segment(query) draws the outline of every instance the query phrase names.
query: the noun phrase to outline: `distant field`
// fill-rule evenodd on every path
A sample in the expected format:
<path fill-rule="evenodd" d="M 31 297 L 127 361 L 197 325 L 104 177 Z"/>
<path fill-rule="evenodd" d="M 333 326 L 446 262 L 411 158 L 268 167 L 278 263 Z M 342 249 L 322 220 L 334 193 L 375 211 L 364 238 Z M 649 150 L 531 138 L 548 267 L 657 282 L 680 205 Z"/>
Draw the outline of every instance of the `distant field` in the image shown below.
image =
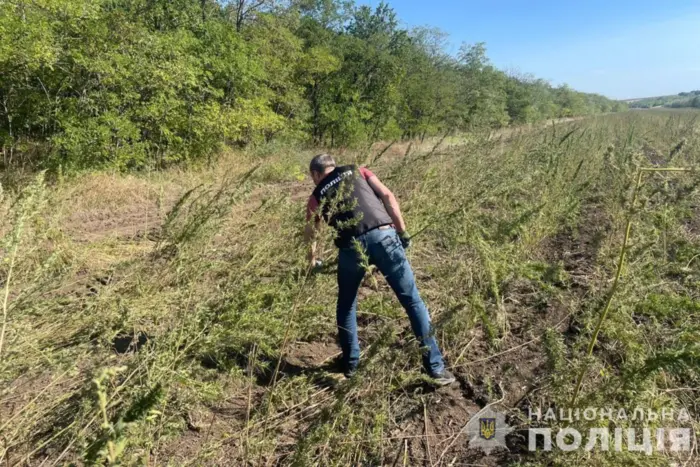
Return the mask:
<path fill-rule="evenodd" d="M 633 110 L 643 110 L 652 113 L 657 113 L 661 115 L 681 115 L 688 114 L 692 116 L 696 116 L 700 115 L 700 109 L 696 108 L 679 108 L 657 107 L 659 108 L 645 109 L 630 109 Z"/>
<path fill-rule="evenodd" d="M 670 465 L 698 465 L 698 448 L 679 453 L 614 452 L 577 450 L 528 453 L 528 410 L 600 407 L 686 410 L 694 418 L 685 425 L 700 430 L 700 171 L 645 172 L 634 198 L 640 168 L 700 168 L 700 120 L 697 112 L 630 112 L 501 133 L 466 134 L 444 140 L 376 145 L 370 152 L 341 151 L 340 160 L 367 163 L 399 197 L 414 241 L 408 253 L 450 367 L 459 384 L 433 391 L 420 372 L 420 358 L 403 312 L 379 273 L 370 269 L 360 293 L 359 318 L 364 361 L 356 378 L 341 381 L 331 368 L 335 356 L 335 253 L 326 231 L 324 272 L 308 273 L 301 238 L 306 198 L 313 188 L 305 169 L 314 151 L 275 147 L 227 155 L 207 169 L 129 175 L 90 173 L 45 184 L 40 177 L 20 194 L 0 191 L 0 273 L 4 322 L 0 360 L 0 458 L 6 465 L 131 464 L 154 465 Z M 486 455 L 470 447 L 463 429 L 472 416 L 491 403 L 516 430 L 507 437 L 509 447 Z M 665 422 L 579 420 L 575 428 L 659 428 Z M 632 221 L 617 289 L 611 294 L 628 220 Z M 586 351 L 609 298 L 609 312 L 589 358 Z M 579 375 L 583 375 L 580 392 L 571 406 Z M 567 424 L 561 420 L 547 425 L 555 430 Z"/>
<path fill-rule="evenodd" d="M 700 108 L 700 91 L 693 91 L 689 92 L 686 92 L 675 95 L 630 99 L 621 101 L 630 105 L 630 108 L 655 108 L 659 107 L 682 108 L 688 108 L 692 107 L 696 108 Z"/>

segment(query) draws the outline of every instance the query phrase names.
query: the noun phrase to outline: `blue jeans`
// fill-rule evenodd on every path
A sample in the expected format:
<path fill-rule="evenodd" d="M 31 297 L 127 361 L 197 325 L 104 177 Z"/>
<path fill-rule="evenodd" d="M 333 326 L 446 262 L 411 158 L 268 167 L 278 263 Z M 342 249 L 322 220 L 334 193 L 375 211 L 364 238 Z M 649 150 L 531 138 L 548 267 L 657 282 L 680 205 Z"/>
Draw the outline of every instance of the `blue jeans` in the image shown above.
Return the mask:
<path fill-rule="evenodd" d="M 431 376 L 444 370 L 444 362 L 431 328 L 429 313 L 419 294 L 413 273 L 395 229 L 391 228 L 372 230 L 356 238 L 362 248 L 369 258 L 370 263 L 376 265 L 391 287 L 407 313 L 414 334 L 423 348 L 423 365 Z M 359 361 L 360 353 L 357 331 L 357 294 L 365 273 L 357 250 L 353 247 L 339 249 L 337 280 L 339 289 L 336 314 L 340 345 L 343 353 L 343 362 L 345 369 L 351 370 L 357 367 Z"/>

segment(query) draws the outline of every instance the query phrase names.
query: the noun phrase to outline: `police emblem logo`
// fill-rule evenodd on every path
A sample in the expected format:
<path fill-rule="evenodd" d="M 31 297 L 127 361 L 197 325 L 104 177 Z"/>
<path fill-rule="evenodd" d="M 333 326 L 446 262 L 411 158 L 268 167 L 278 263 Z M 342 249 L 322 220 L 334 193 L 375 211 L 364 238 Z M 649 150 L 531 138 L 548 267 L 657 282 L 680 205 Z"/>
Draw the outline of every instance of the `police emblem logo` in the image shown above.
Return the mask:
<path fill-rule="evenodd" d="M 479 433 L 480 437 L 486 440 L 490 440 L 494 438 L 496 433 L 496 418 L 479 418 Z"/>
<path fill-rule="evenodd" d="M 508 449 L 505 436 L 513 430 L 506 422 L 504 414 L 494 411 L 489 405 L 473 416 L 467 424 L 464 429 L 468 437 L 469 447 L 473 449 L 480 449 L 488 455 L 493 451 L 497 449 Z"/>

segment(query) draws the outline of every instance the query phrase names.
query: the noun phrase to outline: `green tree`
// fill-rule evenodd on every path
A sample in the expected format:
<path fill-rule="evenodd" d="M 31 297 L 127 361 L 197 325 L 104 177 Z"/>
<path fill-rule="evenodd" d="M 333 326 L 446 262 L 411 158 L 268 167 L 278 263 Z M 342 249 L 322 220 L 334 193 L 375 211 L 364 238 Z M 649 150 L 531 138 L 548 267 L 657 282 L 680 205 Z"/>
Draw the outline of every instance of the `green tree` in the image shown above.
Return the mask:
<path fill-rule="evenodd" d="M 504 73 L 491 65 L 486 55 L 486 48 L 484 42 L 473 45 L 464 44 L 460 49 L 459 58 L 461 66 L 460 107 L 464 124 L 470 126 L 502 126 L 508 123 L 506 84 L 507 79 Z"/>
<path fill-rule="evenodd" d="M 558 116 L 573 116 L 625 108 L 601 96 L 581 94 L 565 86 L 554 89 L 546 82 L 526 76 L 507 75 L 489 62 L 484 44 L 464 45 L 456 58 L 446 53 L 447 36 L 436 30 L 422 27 L 409 32 L 401 27 L 396 13 L 385 2 L 374 8 L 354 5 L 351 0 L 95 0 L 5 0 L 0 12 L 0 142 L 3 168 L 19 166 L 68 170 L 110 167 L 126 170 L 213 158 L 224 144 L 248 145 L 276 138 L 290 138 L 334 145 L 350 145 L 378 139 L 422 137 L 451 129 L 526 123 Z M 692 105 L 689 99 L 673 105 Z"/>

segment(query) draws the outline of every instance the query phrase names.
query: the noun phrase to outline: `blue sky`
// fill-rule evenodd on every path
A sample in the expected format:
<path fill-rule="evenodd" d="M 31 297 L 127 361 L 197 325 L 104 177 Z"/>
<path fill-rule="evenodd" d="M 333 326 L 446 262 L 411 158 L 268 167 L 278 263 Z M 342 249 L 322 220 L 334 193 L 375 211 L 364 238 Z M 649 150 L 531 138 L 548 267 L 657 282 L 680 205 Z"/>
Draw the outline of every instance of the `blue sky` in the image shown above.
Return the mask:
<path fill-rule="evenodd" d="M 577 0 L 520 0 L 388 0 L 389 5 L 395 9 L 404 26 L 435 26 L 450 35 L 450 52 L 456 53 L 461 43 L 486 42 L 489 57 L 498 68 L 528 73 L 549 80 L 554 84 L 567 83 L 577 90 L 600 93 L 618 99 L 675 94 L 679 92 L 700 89 L 700 0 Z M 376 6 L 380 0 L 360 0 L 360 3 Z"/>

